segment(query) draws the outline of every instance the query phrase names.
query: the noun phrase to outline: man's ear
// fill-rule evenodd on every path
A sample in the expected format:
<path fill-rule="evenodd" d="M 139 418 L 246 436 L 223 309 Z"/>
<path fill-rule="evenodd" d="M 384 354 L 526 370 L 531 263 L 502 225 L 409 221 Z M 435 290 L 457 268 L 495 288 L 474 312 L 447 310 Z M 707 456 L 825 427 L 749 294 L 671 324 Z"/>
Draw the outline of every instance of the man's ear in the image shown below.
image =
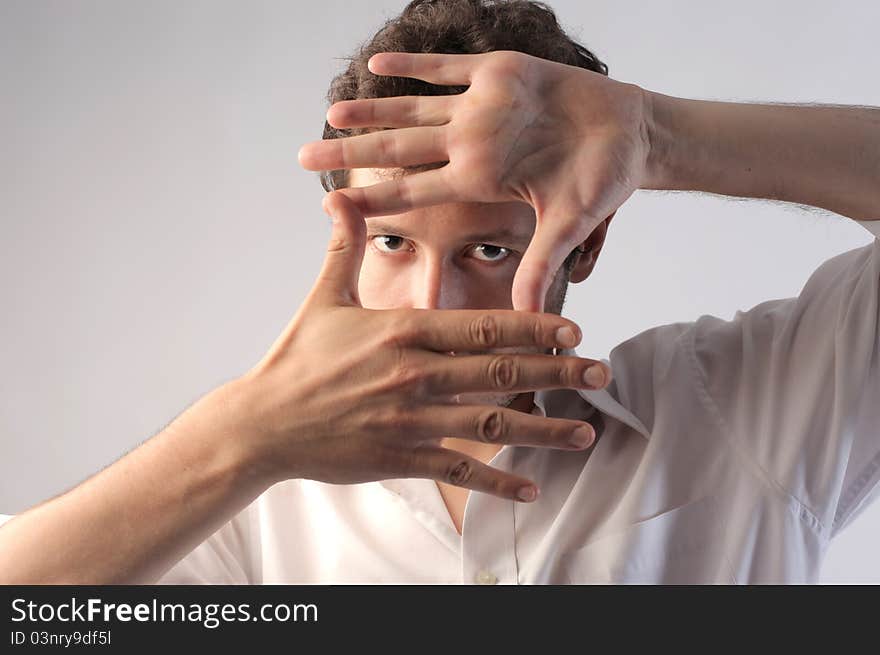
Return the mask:
<path fill-rule="evenodd" d="M 587 239 L 578 248 L 579 252 L 574 262 L 570 276 L 569 281 L 573 283 L 579 283 L 586 279 L 592 272 L 605 241 L 607 233 L 608 226 L 616 213 L 615 211 L 596 227 Z"/>

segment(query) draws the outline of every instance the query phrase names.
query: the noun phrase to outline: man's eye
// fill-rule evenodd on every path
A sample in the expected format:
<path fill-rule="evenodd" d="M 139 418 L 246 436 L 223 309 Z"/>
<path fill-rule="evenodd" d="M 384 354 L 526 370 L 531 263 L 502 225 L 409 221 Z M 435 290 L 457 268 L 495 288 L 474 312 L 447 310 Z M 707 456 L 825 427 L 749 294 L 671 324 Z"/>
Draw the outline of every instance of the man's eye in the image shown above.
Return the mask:
<path fill-rule="evenodd" d="M 495 262 L 502 261 L 510 255 L 511 251 L 506 248 L 489 244 L 479 244 L 474 247 L 473 251 L 476 259 L 483 261 Z"/>
<path fill-rule="evenodd" d="M 376 235 L 371 238 L 373 242 L 380 251 L 385 252 L 399 252 L 405 244 L 405 240 L 401 237 L 389 235 Z"/>

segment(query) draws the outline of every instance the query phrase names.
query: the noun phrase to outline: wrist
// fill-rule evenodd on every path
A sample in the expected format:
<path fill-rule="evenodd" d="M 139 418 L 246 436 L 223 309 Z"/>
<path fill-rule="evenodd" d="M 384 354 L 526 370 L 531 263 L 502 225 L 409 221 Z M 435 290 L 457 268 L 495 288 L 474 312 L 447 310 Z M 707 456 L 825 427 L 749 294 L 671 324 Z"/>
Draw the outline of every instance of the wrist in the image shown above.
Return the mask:
<path fill-rule="evenodd" d="M 215 389 L 199 400 L 188 412 L 194 412 L 201 431 L 209 431 L 215 440 L 215 446 L 222 455 L 229 478 L 236 487 L 247 488 L 260 493 L 282 479 L 281 471 L 270 455 L 264 452 L 252 415 L 255 405 L 250 393 L 248 378 L 238 378 L 226 383 Z"/>
<path fill-rule="evenodd" d="M 645 112 L 645 124 L 644 131 L 649 150 L 646 165 L 645 175 L 641 188 L 646 189 L 663 189 L 668 187 L 668 171 L 671 167 L 670 162 L 673 139 L 672 135 L 670 97 L 643 89 Z"/>
<path fill-rule="evenodd" d="M 719 165 L 717 148 L 719 125 L 723 118 L 715 109 L 719 103 L 675 97 L 646 91 L 647 119 L 646 133 L 650 145 L 644 182 L 640 188 L 662 190 L 710 191 L 723 175 L 723 168 Z"/>
<path fill-rule="evenodd" d="M 654 92 L 645 91 L 646 117 L 646 132 L 649 148 L 644 181 L 640 188 L 659 190 L 682 190 L 690 188 L 684 180 L 688 177 L 687 168 L 699 167 L 700 156 L 684 129 L 688 120 L 683 117 L 689 106 L 687 100 Z"/>

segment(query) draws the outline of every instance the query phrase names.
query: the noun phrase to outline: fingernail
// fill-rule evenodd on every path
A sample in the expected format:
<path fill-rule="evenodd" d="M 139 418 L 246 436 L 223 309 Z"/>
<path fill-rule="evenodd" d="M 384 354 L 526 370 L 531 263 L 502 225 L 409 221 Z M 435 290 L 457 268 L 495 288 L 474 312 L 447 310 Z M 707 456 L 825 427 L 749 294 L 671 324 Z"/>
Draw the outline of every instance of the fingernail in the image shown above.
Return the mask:
<path fill-rule="evenodd" d="M 600 387 L 604 384 L 605 376 L 603 369 L 600 365 L 595 364 L 586 369 L 583 378 L 586 384 L 593 387 Z"/>
<path fill-rule="evenodd" d="M 593 440 L 593 434 L 589 427 L 581 426 L 576 428 L 571 437 L 569 443 L 573 446 L 579 448 L 584 448 L 590 445 Z"/>
<path fill-rule="evenodd" d="M 534 500 L 536 496 L 536 488 L 532 486 L 525 486 L 520 488 L 517 492 L 517 497 L 521 500 L 526 502 L 530 502 Z"/>
<path fill-rule="evenodd" d="M 576 342 L 576 338 L 574 333 L 570 327 L 564 326 L 557 329 L 556 336 L 557 343 L 566 348 L 570 348 L 574 346 Z"/>

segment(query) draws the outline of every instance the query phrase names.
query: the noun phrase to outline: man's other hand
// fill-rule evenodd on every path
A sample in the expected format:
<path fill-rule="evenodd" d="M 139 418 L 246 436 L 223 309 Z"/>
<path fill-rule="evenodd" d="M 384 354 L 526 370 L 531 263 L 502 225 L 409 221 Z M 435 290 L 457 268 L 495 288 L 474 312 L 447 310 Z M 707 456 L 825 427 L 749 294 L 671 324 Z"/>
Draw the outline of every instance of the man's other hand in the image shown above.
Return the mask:
<path fill-rule="evenodd" d="M 512 288 L 513 308 L 540 312 L 547 289 L 566 256 L 619 208 L 645 180 L 649 152 L 650 94 L 636 85 L 619 82 L 598 73 L 508 50 L 475 55 L 380 53 L 370 58 L 369 67 L 374 74 L 416 78 L 436 85 L 468 85 L 466 92 L 455 95 L 394 97 L 337 102 L 328 109 L 327 121 L 336 128 L 383 128 L 362 135 L 310 143 L 300 148 L 299 161 L 307 169 L 394 168 L 447 161 L 447 165 L 367 187 L 340 190 L 354 201 L 365 216 L 398 213 L 419 207 L 449 202 L 484 202 L 523 201 L 536 209 L 536 232 L 519 266 Z"/>

